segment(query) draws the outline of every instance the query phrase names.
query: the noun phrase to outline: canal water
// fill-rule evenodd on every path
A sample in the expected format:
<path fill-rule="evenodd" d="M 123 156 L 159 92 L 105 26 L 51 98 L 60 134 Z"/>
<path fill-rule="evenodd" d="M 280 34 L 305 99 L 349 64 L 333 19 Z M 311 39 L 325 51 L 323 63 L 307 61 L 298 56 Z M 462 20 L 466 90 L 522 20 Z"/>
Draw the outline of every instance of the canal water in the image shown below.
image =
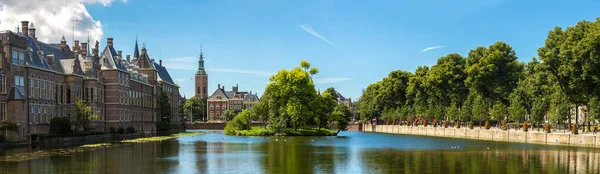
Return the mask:
<path fill-rule="evenodd" d="M 56 149 L 24 149 L 0 150 L 0 173 L 130 173 L 134 174 L 151 173 L 289 173 L 437 173 L 450 174 L 483 173 L 600 173 L 600 149 L 497 142 L 386 134 L 349 131 L 340 133 L 340 137 L 245 137 L 225 136 L 222 131 L 207 131 L 206 134 L 179 138 L 160 142 L 154 142 L 116 145 L 66 153 L 46 155 Z M 17 161 L 5 160 L 20 155 L 39 155 L 39 158 Z"/>

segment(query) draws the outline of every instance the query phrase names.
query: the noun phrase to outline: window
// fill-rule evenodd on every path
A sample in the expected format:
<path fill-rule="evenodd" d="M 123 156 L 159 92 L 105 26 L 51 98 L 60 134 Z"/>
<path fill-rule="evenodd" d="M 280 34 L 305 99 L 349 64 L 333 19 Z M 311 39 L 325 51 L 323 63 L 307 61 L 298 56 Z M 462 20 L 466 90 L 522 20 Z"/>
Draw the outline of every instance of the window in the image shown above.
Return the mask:
<path fill-rule="evenodd" d="M 22 66 L 24 65 L 24 56 L 25 56 L 23 52 L 16 51 L 12 51 L 12 59 L 13 65 L 17 65 Z"/>
<path fill-rule="evenodd" d="M 118 74 L 118 84 L 121 84 L 121 72 L 117 72 Z"/>
<path fill-rule="evenodd" d="M 40 92 L 41 94 L 41 98 L 44 99 L 46 98 L 46 81 L 44 80 L 42 81 L 41 82 Z"/>
<path fill-rule="evenodd" d="M 17 88 L 17 90 L 21 90 L 19 91 L 24 92 L 24 78 L 21 76 L 15 76 L 15 88 Z"/>
<path fill-rule="evenodd" d="M 36 84 L 34 91 L 35 91 L 34 97 L 37 98 L 39 98 L 40 97 L 40 93 L 39 88 L 40 90 L 41 86 L 40 80 L 36 80 L 35 84 Z"/>
<path fill-rule="evenodd" d="M 199 94 L 200 92 L 200 87 L 197 87 L 197 92 L 195 93 Z"/>
<path fill-rule="evenodd" d="M 0 94 L 6 94 L 6 76 L 3 74 L 1 74 L 0 77 Z"/>
<path fill-rule="evenodd" d="M 7 120 L 7 106 L 6 102 L 1 102 L 0 105 L 0 120 Z"/>

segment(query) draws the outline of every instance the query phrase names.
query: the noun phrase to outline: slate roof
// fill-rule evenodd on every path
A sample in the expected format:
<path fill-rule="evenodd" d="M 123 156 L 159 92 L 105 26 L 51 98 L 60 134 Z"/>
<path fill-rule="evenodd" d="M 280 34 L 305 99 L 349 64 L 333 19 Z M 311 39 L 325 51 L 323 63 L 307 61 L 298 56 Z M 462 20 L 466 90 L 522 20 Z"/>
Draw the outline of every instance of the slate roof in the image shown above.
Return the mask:
<path fill-rule="evenodd" d="M 229 98 L 226 94 L 226 93 L 223 89 L 219 88 L 215 90 L 216 91 L 212 93 L 214 94 L 210 95 L 211 96 L 207 99 L 216 99 L 216 96 L 219 95 L 223 97 L 222 99 L 229 99 Z"/>
<path fill-rule="evenodd" d="M 108 69 L 118 69 L 123 71 L 127 71 L 126 67 L 123 64 L 118 56 L 118 54 L 112 46 L 106 46 L 103 52 L 102 51 L 101 60 L 104 57 L 105 57 L 109 60 L 108 64 L 104 63 L 104 61 L 102 60 L 101 61 L 102 67 Z"/>
<path fill-rule="evenodd" d="M 46 55 L 54 55 L 54 61 L 53 59 L 54 65 L 54 70 L 61 73 L 64 73 L 64 70 L 61 64 L 59 63 L 61 59 L 66 59 L 69 57 L 61 50 L 60 45 L 58 47 L 54 46 L 51 44 L 47 44 L 42 42 L 38 42 L 38 44 Z M 68 50 L 69 53 L 70 51 L 70 49 L 66 49 Z"/>
<path fill-rule="evenodd" d="M 167 82 L 171 84 L 176 85 L 173 81 L 166 68 L 162 66 L 155 62 L 154 61 L 154 66 L 157 71 L 159 79 L 165 82 Z"/>
<path fill-rule="evenodd" d="M 28 55 L 25 59 L 26 64 L 30 66 L 48 70 L 51 70 L 50 66 L 47 63 L 45 59 L 45 55 L 41 54 L 42 50 L 38 48 L 37 44 L 34 42 L 36 42 L 32 37 L 28 36 L 27 37 L 27 44 L 28 50 L 25 51 L 27 51 L 29 56 Z M 29 47 L 30 48 L 32 49 L 30 51 Z"/>
<path fill-rule="evenodd" d="M 257 95 L 253 94 L 248 94 L 244 97 L 243 101 L 258 101 L 256 102 L 260 101 L 259 97 Z"/>

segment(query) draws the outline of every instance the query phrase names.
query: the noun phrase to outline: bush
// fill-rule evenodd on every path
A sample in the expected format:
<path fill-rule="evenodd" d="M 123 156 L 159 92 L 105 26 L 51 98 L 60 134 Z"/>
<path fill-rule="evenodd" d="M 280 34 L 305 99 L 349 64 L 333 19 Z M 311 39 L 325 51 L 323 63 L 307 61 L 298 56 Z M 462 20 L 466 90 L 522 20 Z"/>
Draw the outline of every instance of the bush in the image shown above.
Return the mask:
<path fill-rule="evenodd" d="M 111 135 L 112 134 L 116 134 L 117 132 L 116 128 L 114 127 L 110 127 L 109 131 Z"/>
<path fill-rule="evenodd" d="M 136 132 L 134 128 L 130 126 L 131 127 L 127 127 L 126 130 L 127 133 L 135 133 Z"/>
<path fill-rule="evenodd" d="M 489 130 L 490 129 L 490 125 L 489 121 L 486 121 L 484 125 L 485 129 Z"/>
<path fill-rule="evenodd" d="M 156 125 L 156 130 L 160 132 L 167 131 L 168 131 L 172 128 L 171 127 L 170 123 L 165 121 L 160 121 L 162 122 L 158 122 Z"/>
<path fill-rule="evenodd" d="M 50 128 L 49 133 L 52 134 L 67 134 L 72 133 L 71 126 L 71 122 L 68 118 L 64 117 L 54 117 L 53 119 L 52 117 L 50 124 Z"/>
<path fill-rule="evenodd" d="M 437 122 L 439 121 L 435 120 L 433 122 L 433 126 L 436 127 L 437 127 Z"/>
<path fill-rule="evenodd" d="M 471 120 L 468 124 L 469 129 L 473 129 L 474 127 L 473 128 L 473 123 Z"/>
<path fill-rule="evenodd" d="M 551 129 L 550 124 L 545 124 L 544 129 L 547 133 L 551 133 Z"/>
<path fill-rule="evenodd" d="M 501 129 L 503 130 L 507 130 L 507 126 L 506 122 L 502 122 Z"/>
<path fill-rule="evenodd" d="M 578 130 L 577 125 L 572 125 L 572 126 L 571 130 L 572 128 L 572 133 L 577 135 L 578 134 Z"/>
<path fill-rule="evenodd" d="M 243 110 L 230 121 L 227 124 L 224 130 L 226 135 L 235 135 L 236 131 L 245 130 L 250 130 L 251 128 L 251 124 L 250 111 L 248 110 Z"/>
<path fill-rule="evenodd" d="M 461 125 L 461 123 L 462 122 L 458 121 L 456 123 L 456 128 L 460 129 Z"/>
<path fill-rule="evenodd" d="M 125 129 L 123 127 L 119 127 L 117 131 L 118 134 L 122 134 L 125 133 Z"/>
<path fill-rule="evenodd" d="M 446 119 L 443 124 L 444 126 L 444 128 L 448 128 L 448 121 Z"/>
<path fill-rule="evenodd" d="M 427 121 L 425 120 L 423 120 L 423 126 L 426 127 L 427 127 Z"/>
<path fill-rule="evenodd" d="M 529 127 L 527 122 L 525 122 L 522 127 L 524 132 L 527 132 L 528 131 L 528 127 Z"/>

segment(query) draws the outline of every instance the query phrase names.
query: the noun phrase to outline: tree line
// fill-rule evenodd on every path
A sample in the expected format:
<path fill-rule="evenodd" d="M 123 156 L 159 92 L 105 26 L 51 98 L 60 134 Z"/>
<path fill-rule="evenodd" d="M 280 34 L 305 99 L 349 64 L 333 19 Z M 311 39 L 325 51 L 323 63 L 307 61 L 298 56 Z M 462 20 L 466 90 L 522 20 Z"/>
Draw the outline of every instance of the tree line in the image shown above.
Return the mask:
<path fill-rule="evenodd" d="M 542 123 L 546 121 L 553 123 L 571 123 L 571 116 L 579 116 L 579 107 L 584 108 L 588 128 L 592 121 L 600 118 L 600 61 L 600 17 L 594 21 L 580 21 L 576 25 L 564 29 L 557 27 L 549 32 L 544 45 L 537 50 L 538 56 L 533 58 L 528 62 L 520 62 L 513 48 L 507 43 L 497 42 L 487 47 L 481 46 L 469 51 L 467 58 L 455 53 L 440 57 L 435 65 L 418 67 L 414 73 L 400 70 L 392 71 L 388 76 L 364 89 L 356 107 L 358 113 L 365 121 L 375 117 L 388 121 L 410 120 L 420 117 L 438 120 L 473 121 L 499 120 L 505 122 L 509 121 Z"/>

